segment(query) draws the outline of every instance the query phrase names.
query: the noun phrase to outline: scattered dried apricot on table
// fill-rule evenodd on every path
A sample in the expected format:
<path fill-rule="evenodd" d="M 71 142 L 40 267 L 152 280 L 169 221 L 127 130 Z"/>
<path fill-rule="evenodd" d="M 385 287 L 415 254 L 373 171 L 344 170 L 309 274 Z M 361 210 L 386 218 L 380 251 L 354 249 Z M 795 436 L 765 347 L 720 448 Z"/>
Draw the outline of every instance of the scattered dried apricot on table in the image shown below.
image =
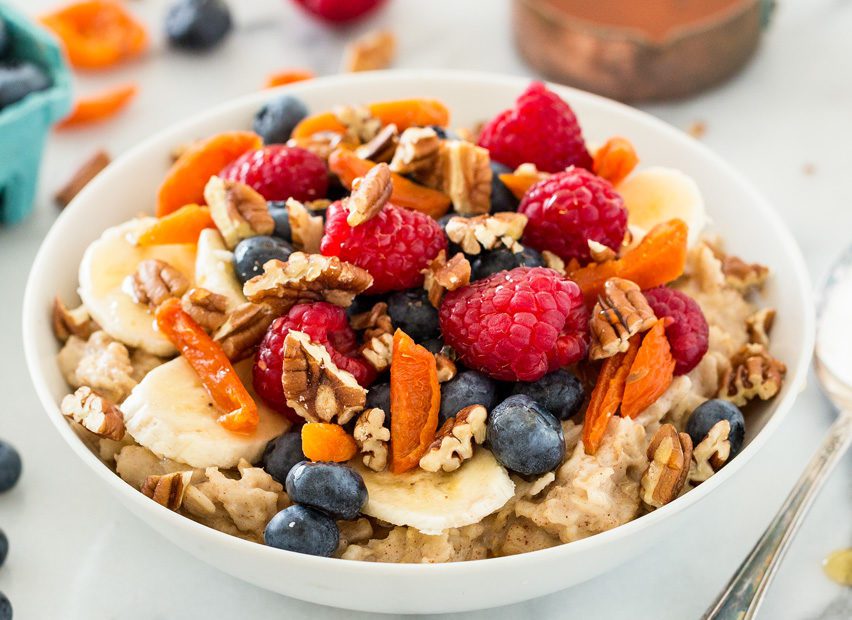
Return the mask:
<path fill-rule="evenodd" d="M 593 170 L 595 174 L 609 181 L 615 186 L 622 180 L 638 165 L 638 157 L 632 144 L 629 140 L 619 137 L 612 137 L 595 152 L 593 160 Z"/>
<path fill-rule="evenodd" d="M 438 382 L 435 358 L 427 349 L 415 343 L 411 337 L 397 329 L 393 337 L 393 347 L 390 384 L 391 430 L 391 459 L 390 468 L 393 473 L 402 473 L 416 467 L 434 438 L 437 429 L 440 404 L 440 387 Z"/>
<path fill-rule="evenodd" d="M 216 175 L 228 164 L 244 153 L 262 147 L 262 139 L 255 133 L 244 131 L 234 131 L 217 134 L 209 138 L 192 143 L 171 166 L 158 190 L 156 212 L 157 217 L 162 217 L 188 204 L 204 204 L 203 190 L 210 177 Z"/>
<path fill-rule="evenodd" d="M 72 127 L 108 119 L 115 115 L 127 106 L 139 91 L 133 83 L 86 97 L 82 98 L 77 101 L 70 115 L 57 124 L 58 128 Z"/>
<path fill-rule="evenodd" d="M 197 243 L 198 238 L 202 230 L 208 228 L 216 228 L 208 207 L 191 204 L 183 207 L 159 219 L 139 236 L 137 240 L 137 245 L 142 246 L 169 244 Z"/>
<path fill-rule="evenodd" d="M 306 69 L 290 69 L 270 74 L 267 78 L 265 85 L 266 88 L 270 88 L 308 80 L 313 79 L 315 76 L 314 72 Z"/>
<path fill-rule="evenodd" d="M 357 445 L 353 437 L 347 433 L 345 429 L 339 425 L 327 423 L 307 423 L 301 428 L 302 450 L 307 458 L 315 462 L 345 462 L 354 457 L 358 450 Z"/>
<path fill-rule="evenodd" d="M 621 407 L 621 416 L 634 418 L 657 400 L 671 385 L 674 375 L 675 361 L 672 355 L 671 348 L 665 332 L 666 319 L 659 319 L 644 336 L 627 377 Z"/>

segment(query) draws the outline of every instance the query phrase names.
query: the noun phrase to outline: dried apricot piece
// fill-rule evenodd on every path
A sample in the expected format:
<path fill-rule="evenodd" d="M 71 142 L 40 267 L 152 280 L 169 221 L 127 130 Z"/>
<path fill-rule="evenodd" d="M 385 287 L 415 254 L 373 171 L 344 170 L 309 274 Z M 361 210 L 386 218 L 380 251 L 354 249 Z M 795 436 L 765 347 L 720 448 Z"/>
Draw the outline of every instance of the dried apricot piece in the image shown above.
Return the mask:
<path fill-rule="evenodd" d="M 430 99 L 413 98 L 409 99 L 376 102 L 369 104 L 368 108 L 373 116 L 379 119 L 383 125 L 395 124 L 400 132 L 411 126 L 426 126 L 435 125 L 443 127 L 449 125 L 449 112 L 446 106 L 438 100 Z"/>
<path fill-rule="evenodd" d="M 594 173 L 615 185 L 625 178 L 636 166 L 638 162 L 638 157 L 632 144 L 629 140 L 619 137 L 612 137 L 595 152 L 593 164 Z"/>
<path fill-rule="evenodd" d="M 70 115 L 57 124 L 57 128 L 65 128 L 107 119 L 113 116 L 126 107 L 135 96 L 138 90 L 132 83 L 77 100 Z"/>
<path fill-rule="evenodd" d="M 265 87 L 270 88 L 312 79 L 315 77 L 315 73 L 307 69 L 290 69 L 271 74 L 267 78 Z"/>
<path fill-rule="evenodd" d="M 599 263 L 594 263 L 569 271 L 569 276 L 580 286 L 587 304 L 593 305 L 602 292 L 605 281 L 612 277 L 619 277 L 634 281 L 642 290 L 669 283 L 682 275 L 686 261 L 687 239 L 688 227 L 682 220 L 674 219 L 659 224 L 649 231 L 636 247 L 626 253 L 622 258 Z"/>
<path fill-rule="evenodd" d="M 391 173 L 393 187 L 390 200 L 394 205 L 413 210 L 419 211 L 434 218 L 439 218 L 447 212 L 451 203 L 450 198 L 441 192 L 417 184 L 395 173 Z M 340 148 L 335 150 L 329 157 L 329 167 L 332 172 L 337 174 L 344 186 L 351 189 L 354 180 L 365 175 L 377 164 L 372 161 L 360 158 L 352 151 Z"/>
<path fill-rule="evenodd" d="M 659 319 L 645 335 L 627 377 L 621 407 L 621 416 L 634 418 L 657 400 L 671 385 L 674 375 L 675 361 L 672 355 L 670 345 L 665 333 L 665 319 Z"/>
<path fill-rule="evenodd" d="M 594 455 L 600 446 L 608 425 L 609 420 L 616 412 L 621 404 L 628 375 L 638 352 L 640 335 L 638 334 L 630 338 L 628 350 L 606 359 L 602 365 L 586 411 L 583 427 L 583 441 L 585 452 L 590 455 Z"/>
<path fill-rule="evenodd" d="M 354 457 L 358 450 L 357 444 L 352 436 L 348 434 L 344 428 L 337 424 L 325 423 L 307 423 L 301 429 L 302 449 L 305 456 L 312 461 L 317 462 L 321 461 L 330 462 L 345 462 Z"/>
<path fill-rule="evenodd" d="M 416 467 L 435 436 L 438 424 L 438 414 L 440 406 L 440 393 L 435 358 L 428 350 L 414 342 L 407 334 L 397 329 L 393 337 L 393 346 L 390 385 L 391 433 L 390 445 L 391 459 L 390 469 L 394 473 L 402 473 Z"/>
<path fill-rule="evenodd" d="M 244 153 L 262 147 L 262 139 L 255 133 L 243 131 L 236 131 L 217 134 L 209 138 L 192 143 L 171 166 L 158 190 L 156 212 L 158 218 L 166 215 L 188 204 L 204 204 L 203 190 L 210 177 L 216 175 L 229 163 Z"/>
<path fill-rule="evenodd" d="M 292 132 L 291 137 L 295 139 L 302 138 L 306 138 L 320 132 L 329 132 L 342 134 L 346 132 L 346 126 L 338 120 L 336 115 L 332 112 L 325 112 L 309 116 L 297 123 Z"/>
<path fill-rule="evenodd" d="M 120 3 L 110 0 L 86 0 L 79 2 L 75 2 L 39 18 L 40 22 L 57 36 L 62 42 L 71 65 L 78 68 L 93 69 L 100 69 L 112 66 L 142 53 L 148 48 L 148 37 L 144 26 L 133 17 Z"/>
<path fill-rule="evenodd" d="M 533 175 L 521 175 L 513 173 L 504 173 L 499 175 L 500 180 L 518 200 L 521 200 L 530 187 L 540 180 Z"/>
<path fill-rule="evenodd" d="M 144 246 L 167 244 L 175 244 L 196 243 L 202 230 L 208 228 L 216 228 L 208 207 L 192 204 L 186 205 L 156 221 L 153 225 L 140 234 L 137 240 L 137 245 Z"/>

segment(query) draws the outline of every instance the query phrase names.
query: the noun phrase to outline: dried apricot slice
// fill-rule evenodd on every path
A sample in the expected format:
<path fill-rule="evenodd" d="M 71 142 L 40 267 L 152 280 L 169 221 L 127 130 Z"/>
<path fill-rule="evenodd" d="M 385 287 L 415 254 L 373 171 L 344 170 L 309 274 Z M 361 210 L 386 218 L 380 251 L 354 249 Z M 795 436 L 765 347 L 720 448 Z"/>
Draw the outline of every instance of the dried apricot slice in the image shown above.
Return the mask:
<path fill-rule="evenodd" d="M 634 418 L 657 400 L 668 388 L 672 382 L 676 363 L 672 355 L 670 345 L 665 333 L 665 320 L 661 319 L 645 334 L 627 377 L 621 407 L 621 416 Z"/>
<path fill-rule="evenodd" d="M 622 258 L 601 263 L 594 263 L 569 271 L 569 277 L 577 283 L 583 292 L 587 304 L 593 305 L 603 290 L 604 283 L 611 277 L 619 277 L 634 281 L 642 290 L 669 283 L 682 275 L 686 261 L 687 239 L 688 227 L 682 220 L 674 219 L 659 224 L 649 231 L 636 247 L 625 254 Z"/>
<path fill-rule="evenodd" d="M 594 153 L 593 170 L 595 174 L 607 180 L 614 185 L 620 182 L 634 169 L 638 162 L 638 157 L 632 144 L 629 140 L 619 137 L 612 137 Z"/>
<path fill-rule="evenodd" d="M 175 244 L 196 243 L 200 234 L 203 229 L 215 227 L 208 207 L 193 204 L 186 205 L 156 221 L 153 225 L 140 234 L 137 240 L 137 245 L 144 246 L 167 244 Z"/>
<path fill-rule="evenodd" d="M 312 79 L 315 77 L 315 73 L 307 69 L 290 69 L 271 74 L 267 78 L 265 87 L 270 88 Z"/>
<path fill-rule="evenodd" d="M 353 437 L 347 433 L 345 429 L 339 425 L 327 423 L 308 423 L 301 428 L 302 449 L 305 456 L 312 461 L 339 462 L 345 462 L 354 457 L 358 450 L 357 445 Z"/>
<path fill-rule="evenodd" d="M 126 107 L 138 92 L 136 85 L 129 84 L 77 100 L 70 115 L 56 125 L 60 128 L 65 128 L 107 119 L 113 116 Z"/>
<path fill-rule="evenodd" d="M 583 441 L 585 452 L 590 455 L 594 455 L 600 446 L 608 425 L 609 420 L 616 412 L 621 404 L 628 375 L 638 352 L 640 335 L 638 334 L 630 338 L 628 350 L 606 359 L 602 365 L 586 411 L 583 427 Z"/>
<path fill-rule="evenodd" d="M 540 180 L 533 175 L 522 175 L 511 173 L 504 173 L 499 175 L 500 180 L 518 200 L 521 200 L 530 187 Z"/>
<path fill-rule="evenodd" d="M 395 173 L 391 173 L 393 187 L 390 200 L 394 205 L 413 210 L 419 211 L 434 218 L 439 218 L 447 212 L 451 203 L 450 198 L 441 192 L 417 184 Z M 337 174 L 344 186 L 350 189 L 355 179 L 365 176 L 376 164 L 372 161 L 360 158 L 352 151 L 340 148 L 335 150 L 329 157 L 329 167 L 331 171 Z"/>
<path fill-rule="evenodd" d="M 390 445 L 391 459 L 390 469 L 394 473 L 402 473 L 416 467 L 434 438 L 437 429 L 440 404 L 440 393 L 435 358 L 428 350 L 414 342 L 407 334 L 397 329 L 393 337 L 393 346 L 390 385 L 391 433 Z"/>
<path fill-rule="evenodd" d="M 221 133 L 206 139 L 197 141 L 188 147 L 172 165 L 158 191 L 156 213 L 159 218 L 189 204 L 204 204 L 203 190 L 210 177 L 217 174 L 229 163 L 244 153 L 262 147 L 262 139 L 252 132 L 236 131 Z"/>

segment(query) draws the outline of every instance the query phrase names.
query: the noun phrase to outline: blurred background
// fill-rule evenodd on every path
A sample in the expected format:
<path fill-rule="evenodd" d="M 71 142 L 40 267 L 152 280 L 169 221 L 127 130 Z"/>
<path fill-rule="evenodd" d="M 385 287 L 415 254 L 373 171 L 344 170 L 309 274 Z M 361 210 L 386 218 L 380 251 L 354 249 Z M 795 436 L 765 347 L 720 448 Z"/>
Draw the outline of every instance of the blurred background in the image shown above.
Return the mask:
<path fill-rule="evenodd" d="M 848 169 L 852 151 L 852 3 L 842 0 L 503 0 L 228 0 L 224 3 L 163 0 L 122 0 L 117 3 L 133 20 L 103 27 L 96 13 L 67 13 L 67 3 L 53 0 L 0 0 L 0 14 L 8 18 L 7 32 L 38 17 L 60 35 L 70 18 L 119 45 L 118 60 L 110 60 L 111 48 L 93 50 L 72 43 L 68 51 L 77 66 L 65 72 L 58 57 L 45 56 L 38 66 L 53 69 L 53 80 L 24 75 L 34 93 L 20 95 L 21 68 L 10 56 L 42 52 L 0 45 L 0 243 L 0 276 L 8 302 L 0 306 L 0 390 L 4 396 L 0 436 L 16 445 L 24 456 L 24 476 L 15 490 L 0 497 L 0 525 L 11 541 L 9 558 L 0 570 L 0 589 L 14 602 L 17 618 L 72 618 L 361 617 L 282 598 L 236 581 L 176 550 L 110 501 L 103 490 L 79 487 L 72 505 L 57 506 L 51 497 L 83 477 L 82 464 L 68 452 L 41 413 L 23 367 L 20 337 L 20 301 L 27 273 L 40 241 L 78 184 L 68 183 L 86 163 L 92 173 L 154 132 L 230 99 L 288 80 L 370 68 L 475 70 L 552 79 L 627 101 L 693 135 L 741 170 L 773 204 L 796 236 L 815 280 L 852 237 L 852 210 L 848 206 Z M 832 419 L 826 402 L 813 385 L 802 395 L 796 411 L 743 475 L 718 491 L 710 511 L 669 548 L 574 589 L 503 610 L 466 614 L 465 618 L 566 617 L 616 618 L 670 618 L 696 618 L 739 563 L 781 502 Z M 771 590 L 763 618 L 852 618 L 852 593 L 823 576 L 820 563 L 827 554 L 852 542 L 852 461 L 848 455 L 818 500 Z M 40 169 L 33 195 L 20 195 L 24 181 Z M 147 35 L 147 47 L 138 43 L 140 26 Z M 60 129 L 49 126 L 71 114 Z"/>

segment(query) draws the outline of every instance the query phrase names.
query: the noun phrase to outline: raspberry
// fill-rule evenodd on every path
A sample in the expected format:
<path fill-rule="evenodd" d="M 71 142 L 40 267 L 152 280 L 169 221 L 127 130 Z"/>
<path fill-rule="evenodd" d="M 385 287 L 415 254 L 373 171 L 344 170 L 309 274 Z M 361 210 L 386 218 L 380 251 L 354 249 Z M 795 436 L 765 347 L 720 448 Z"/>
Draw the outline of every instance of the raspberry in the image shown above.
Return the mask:
<path fill-rule="evenodd" d="M 588 169 L 592 169 L 592 159 L 586 148 L 582 133 L 575 116 L 569 105 L 539 82 L 534 82 L 518 97 L 514 108 L 502 112 L 485 125 L 480 135 L 479 145 L 489 150 L 492 159 L 513 168 L 525 163 L 534 163 L 540 171 L 558 172 L 571 165 L 579 166 Z"/>
<path fill-rule="evenodd" d="M 550 250 L 566 261 L 577 259 L 582 264 L 588 263 L 591 259 L 588 241 L 592 240 L 616 250 L 620 247 L 627 229 L 627 212 L 622 199 L 615 191 L 609 182 L 581 168 L 570 168 L 537 183 L 528 190 L 517 210 L 528 217 L 528 222 L 524 230 L 523 243 L 541 251 Z"/>
<path fill-rule="evenodd" d="M 308 12 L 330 23 L 344 23 L 353 21 L 376 9 L 385 0 L 294 0 Z"/>
<path fill-rule="evenodd" d="M 275 320 L 268 329 L 260 345 L 253 369 L 253 384 L 257 393 L 267 404 L 295 421 L 301 420 L 287 404 L 282 387 L 282 350 L 284 340 L 291 329 L 304 332 L 315 342 L 323 344 L 338 367 L 351 373 L 361 385 L 368 386 L 375 378 L 375 370 L 358 354 L 358 341 L 355 333 L 349 325 L 345 309 L 325 302 L 297 304 L 287 314 Z"/>
<path fill-rule="evenodd" d="M 447 294 L 440 308 L 440 323 L 445 342 L 455 350 L 465 365 L 500 380 L 536 381 L 544 375 L 583 359 L 588 349 L 588 314 L 579 285 L 550 269 L 541 267 L 520 267 L 509 271 L 500 272 Z"/>
<path fill-rule="evenodd" d="M 252 187 L 268 201 L 284 201 L 291 197 L 300 201 L 308 201 L 325 197 L 328 187 L 328 172 L 324 163 L 318 156 L 304 149 L 282 145 L 271 145 L 248 152 L 226 166 L 218 175 L 224 179 L 242 182 Z"/>
<path fill-rule="evenodd" d="M 388 204 L 373 218 L 355 227 L 350 227 L 346 220 L 347 212 L 339 201 L 327 208 L 325 232 L 321 242 L 321 254 L 328 256 L 337 256 L 368 271 L 374 277 L 374 283 L 365 293 L 373 294 L 422 286 L 424 277 L 421 272 L 436 255 L 447 247 L 445 235 L 439 225 L 431 218 L 421 213 Z"/>
<path fill-rule="evenodd" d="M 709 328 L 701 308 L 695 300 L 680 291 L 664 287 L 659 287 L 643 291 L 646 299 L 658 318 L 668 317 L 674 320 L 666 328 L 666 335 L 672 348 L 672 354 L 676 361 L 675 374 L 680 375 L 688 373 L 699 363 L 708 350 Z"/>

